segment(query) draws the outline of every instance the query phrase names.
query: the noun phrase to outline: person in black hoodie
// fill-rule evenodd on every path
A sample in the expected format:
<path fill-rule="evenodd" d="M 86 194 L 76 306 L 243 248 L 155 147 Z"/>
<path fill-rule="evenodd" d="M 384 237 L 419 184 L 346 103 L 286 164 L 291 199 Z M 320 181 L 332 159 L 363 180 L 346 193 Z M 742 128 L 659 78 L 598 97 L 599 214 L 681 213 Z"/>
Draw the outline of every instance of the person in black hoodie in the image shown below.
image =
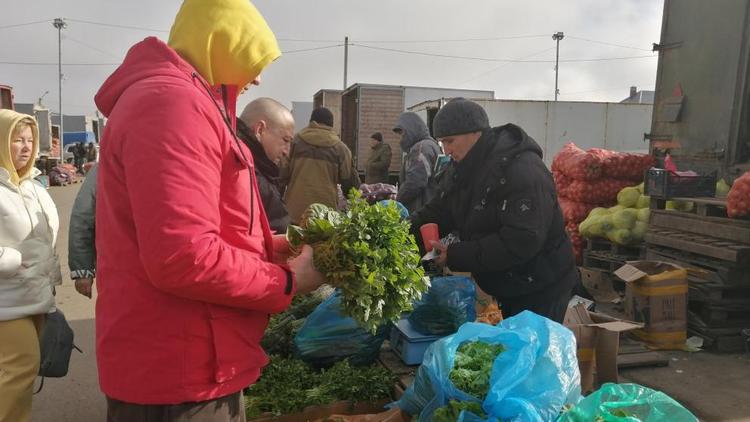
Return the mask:
<path fill-rule="evenodd" d="M 446 246 L 436 241 L 433 245 L 440 254 L 436 260 L 437 264 L 461 272 L 471 272 L 481 289 L 495 297 L 501 305 L 504 316 L 511 316 L 529 310 L 558 322 L 562 322 L 577 279 L 572 245 L 564 229 L 564 223 L 552 176 L 543 161 L 541 147 L 519 127 L 512 124 L 491 128 L 486 112 L 476 103 L 460 98 L 447 103 L 433 119 L 433 134 L 442 142 L 445 153 L 452 157 L 452 162 L 439 177 L 440 183 L 436 197 L 411 218 L 413 233 L 419 237 L 419 227 L 426 223 L 438 223 L 441 237 L 451 233 L 458 234 L 459 241 Z"/>
<path fill-rule="evenodd" d="M 280 161 L 289 155 L 290 146 L 294 137 L 295 125 L 291 112 L 282 104 L 270 98 L 258 98 L 246 106 L 237 121 L 237 135 L 249 148 L 253 156 L 257 181 L 261 199 L 269 221 L 271 229 L 278 234 L 286 233 L 290 220 L 286 205 L 283 201 L 279 180 L 280 171 L 279 166 Z"/>

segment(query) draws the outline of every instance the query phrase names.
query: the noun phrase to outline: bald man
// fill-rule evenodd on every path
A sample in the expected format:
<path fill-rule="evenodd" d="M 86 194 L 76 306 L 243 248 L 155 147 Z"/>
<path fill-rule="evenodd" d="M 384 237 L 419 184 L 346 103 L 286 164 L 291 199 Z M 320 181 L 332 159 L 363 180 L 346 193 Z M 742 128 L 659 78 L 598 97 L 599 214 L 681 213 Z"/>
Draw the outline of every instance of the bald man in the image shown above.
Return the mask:
<path fill-rule="evenodd" d="M 279 180 L 279 165 L 282 159 L 288 156 L 291 143 L 294 137 L 295 126 L 292 114 L 284 105 L 270 98 L 258 98 L 247 105 L 241 114 L 237 122 L 238 136 L 251 150 L 255 164 L 255 171 L 262 202 L 272 230 L 279 234 L 285 233 L 290 222 L 288 211 L 283 201 Z"/>

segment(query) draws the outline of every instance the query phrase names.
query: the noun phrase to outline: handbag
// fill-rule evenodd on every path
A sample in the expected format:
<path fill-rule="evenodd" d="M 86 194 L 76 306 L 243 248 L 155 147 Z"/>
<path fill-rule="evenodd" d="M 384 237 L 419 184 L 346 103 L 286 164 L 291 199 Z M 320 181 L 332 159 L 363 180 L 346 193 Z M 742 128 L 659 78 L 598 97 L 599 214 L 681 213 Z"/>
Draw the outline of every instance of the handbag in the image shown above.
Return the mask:
<path fill-rule="evenodd" d="M 42 389 L 45 377 L 64 377 L 68 372 L 71 353 L 74 348 L 81 353 L 83 352 L 74 343 L 74 333 L 61 310 L 58 309 L 54 312 L 47 314 L 45 323 L 40 340 L 40 345 L 41 357 L 38 375 L 42 377 L 42 381 L 37 393 Z"/>

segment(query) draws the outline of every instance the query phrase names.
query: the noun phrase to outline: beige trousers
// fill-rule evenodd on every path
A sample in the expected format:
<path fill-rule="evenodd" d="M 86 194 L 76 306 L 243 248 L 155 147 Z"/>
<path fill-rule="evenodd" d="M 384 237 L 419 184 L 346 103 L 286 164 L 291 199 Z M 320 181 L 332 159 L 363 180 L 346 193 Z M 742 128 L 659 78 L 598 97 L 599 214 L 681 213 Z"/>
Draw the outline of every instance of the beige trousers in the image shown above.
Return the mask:
<path fill-rule="evenodd" d="M 30 421 L 34 380 L 37 376 L 40 364 L 40 351 L 39 338 L 45 319 L 45 315 L 37 315 L 8 321 L 0 321 L 0 422 L 25 422 Z"/>

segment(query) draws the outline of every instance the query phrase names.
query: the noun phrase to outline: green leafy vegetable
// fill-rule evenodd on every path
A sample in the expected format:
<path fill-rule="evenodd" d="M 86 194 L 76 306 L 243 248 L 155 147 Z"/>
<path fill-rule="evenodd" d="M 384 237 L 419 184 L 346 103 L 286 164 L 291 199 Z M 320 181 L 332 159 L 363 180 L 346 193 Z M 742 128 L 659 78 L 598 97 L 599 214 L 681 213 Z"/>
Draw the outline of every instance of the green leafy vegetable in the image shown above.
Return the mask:
<path fill-rule="evenodd" d="M 306 317 L 325 299 L 321 293 L 317 291 L 303 296 L 298 295 L 293 298 L 292 303 L 288 309 L 281 313 L 271 316 L 268 326 L 261 341 L 261 345 L 266 353 L 283 357 L 288 357 L 292 355 L 293 349 L 293 340 L 297 333 L 304 323 Z"/>
<path fill-rule="evenodd" d="M 499 344 L 490 344 L 478 341 L 463 342 L 457 350 L 454 360 L 454 365 L 449 375 L 450 380 L 456 388 L 481 400 L 485 398 L 489 389 L 489 384 L 492 366 L 497 356 L 505 350 L 504 346 Z"/>
<path fill-rule="evenodd" d="M 339 362 L 329 369 L 321 372 L 315 370 L 298 359 L 289 359 L 273 356 L 269 365 L 265 368 L 258 382 L 246 389 L 245 405 L 247 418 L 253 418 L 269 412 L 275 416 L 300 412 L 307 406 L 329 404 L 337 401 L 372 402 L 390 398 L 392 389 L 396 379 L 394 374 L 379 366 L 363 367 L 353 367 L 346 361 Z"/>
<path fill-rule="evenodd" d="M 370 206 L 357 190 L 352 190 L 348 204 L 348 211 L 343 214 L 319 204 L 312 204 L 303 216 L 300 227 L 290 227 L 287 235 L 292 247 L 298 250 L 302 244 L 310 244 L 314 249 L 314 265 L 324 274 L 331 285 L 342 290 L 342 311 L 374 334 L 380 325 L 389 321 L 397 321 L 403 312 L 411 310 L 412 304 L 429 287 L 429 280 L 424 275 L 418 248 L 409 230 L 409 223 L 402 220 L 396 204 L 385 205 L 377 204 Z"/>
<path fill-rule="evenodd" d="M 486 415 L 480 402 L 469 402 L 450 400 L 448 405 L 436 409 L 432 416 L 432 422 L 456 422 L 459 418 L 461 411 L 468 411 L 484 419 Z"/>

